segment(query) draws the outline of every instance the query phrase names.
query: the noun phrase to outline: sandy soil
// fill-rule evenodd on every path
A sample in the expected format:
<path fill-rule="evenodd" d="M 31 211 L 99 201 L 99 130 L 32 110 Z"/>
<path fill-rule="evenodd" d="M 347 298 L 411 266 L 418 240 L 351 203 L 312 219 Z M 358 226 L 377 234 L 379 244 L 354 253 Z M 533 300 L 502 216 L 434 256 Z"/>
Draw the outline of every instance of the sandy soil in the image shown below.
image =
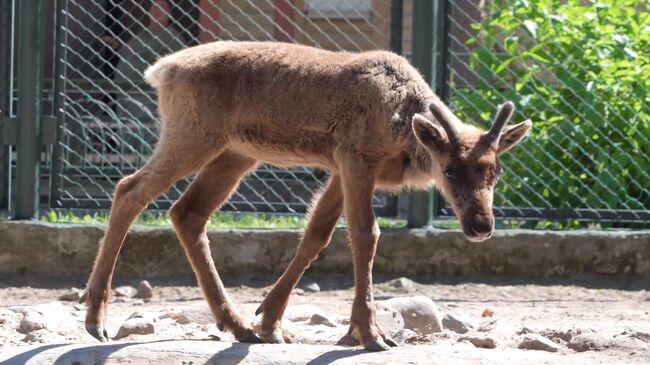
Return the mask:
<path fill-rule="evenodd" d="M 514 330 L 497 339 L 497 349 L 480 349 L 458 339 L 463 336 L 450 331 L 411 338 L 403 346 L 417 350 L 418 346 L 450 358 L 461 357 L 469 363 L 492 359 L 489 363 L 510 362 L 519 358 L 531 363 L 557 363 L 558 358 L 565 363 L 650 363 L 650 281 L 641 279 L 589 277 L 576 279 L 515 281 L 503 279 L 481 281 L 455 280 L 436 280 L 425 277 L 411 277 L 414 283 L 404 288 L 393 288 L 390 277 L 375 277 L 375 297 L 378 302 L 387 298 L 423 295 L 433 300 L 444 315 L 452 310 L 469 317 L 479 326 L 498 320 Z M 150 301 L 113 296 L 109 305 L 108 326 L 109 335 L 113 336 L 124 321 L 136 311 L 147 317 L 156 319 L 156 334 L 132 335 L 121 341 L 152 341 L 168 339 L 206 339 L 215 334 L 223 341 L 233 341 L 231 336 L 219 332 L 208 317 L 185 324 L 179 324 L 170 319 L 160 320 L 165 313 L 187 310 L 205 311 L 206 306 L 201 293 L 191 278 L 151 279 L 155 294 Z M 320 286 L 321 292 L 299 292 L 292 296 L 287 315 L 296 310 L 315 307 L 339 324 L 336 328 L 309 324 L 307 320 L 296 320 L 286 325 L 298 343 L 331 345 L 345 333 L 353 294 L 351 281 L 348 276 L 309 276 L 300 283 L 317 282 Z M 5 278 L 0 281 L 0 311 L 56 301 L 73 286 L 82 287 L 84 279 L 56 280 Z M 72 320 L 69 329 L 51 332 L 43 330 L 27 335 L 6 323 L 0 323 L 0 344 L 4 350 L 22 346 L 58 343 L 96 343 L 83 329 L 84 307 L 73 302 L 62 301 Z M 544 335 L 590 333 L 607 343 L 585 352 L 575 352 L 563 339 L 555 338 L 561 349 L 555 353 L 517 349 L 521 335 L 527 331 Z M 224 278 L 233 301 L 241 308 L 241 313 L 253 319 L 255 310 L 272 283 L 273 276 L 250 277 Z M 114 285 L 137 285 L 138 279 L 122 279 Z M 486 311 L 494 313 L 489 317 L 482 317 Z"/>

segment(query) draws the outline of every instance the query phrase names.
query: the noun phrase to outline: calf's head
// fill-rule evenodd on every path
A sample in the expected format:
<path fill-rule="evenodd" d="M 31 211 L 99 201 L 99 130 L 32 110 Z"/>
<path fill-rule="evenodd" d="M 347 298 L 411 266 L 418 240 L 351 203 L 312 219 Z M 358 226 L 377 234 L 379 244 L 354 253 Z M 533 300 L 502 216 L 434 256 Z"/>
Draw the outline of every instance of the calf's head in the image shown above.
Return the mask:
<path fill-rule="evenodd" d="M 514 111 L 514 104 L 508 101 L 499 108 L 492 126 L 488 132 L 484 132 L 472 126 L 460 123 L 447 107 L 437 100 L 428 107 L 438 124 L 434 123 L 418 113 L 413 118 L 413 131 L 419 142 L 424 145 L 434 160 L 433 178 L 445 199 L 450 203 L 461 223 L 464 234 L 469 240 L 480 242 L 491 237 L 494 230 L 494 218 L 492 206 L 494 187 L 501 173 L 499 157 L 518 143 L 525 137 L 532 125 L 529 120 L 512 126 L 505 126 Z"/>

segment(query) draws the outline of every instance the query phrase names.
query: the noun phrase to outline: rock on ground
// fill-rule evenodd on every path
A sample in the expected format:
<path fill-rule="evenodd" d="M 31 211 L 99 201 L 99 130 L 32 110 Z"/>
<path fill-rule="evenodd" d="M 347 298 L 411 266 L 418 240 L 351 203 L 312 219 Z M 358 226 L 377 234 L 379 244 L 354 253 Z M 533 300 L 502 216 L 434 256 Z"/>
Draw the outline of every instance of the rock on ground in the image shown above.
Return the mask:
<path fill-rule="evenodd" d="M 330 327 L 337 327 L 336 323 L 335 323 L 330 319 L 328 317 L 318 313 L 314 313 L 316 314 L 313 314 L 310 320 L 310 324 L 313 325 L 324 325 Z"/>
<path fill-rule="evenodd" d="M 497 319 L 481 324 L 477 330 L 478 333 L 481 333 L 493 339 L 493 340 L 501 345 L 508 345 L 513 344 L 520 329 L 503 319 Z"/>
<path fill-rule="evenodd" d="M 300 304 L 287 307 L 285 313 L 284 318 L 288 319 L 293 322 L 297 322 L 310 320 L 314 314 L 318 314 L 326 316 L 323 310 L 315 306 L 308 304 Z"/>
<path fill-rule="evenodd" d="M 536 350 L 552 352 L 557 352 L 561 347 L 556 343 L 538 334 L 530 333 L 522 336 L 520 343 L 518 346 L 519 349 L 532 350 Z"/>
<path fill-rule="evenodd" d="M 21 319 L 19 314 L 9 310 L 0 308 L 0 328 L 14 329 L 18 327 Z"/>
<path fill-rule="evenodd" d="M 493 338 L 488 336 L 484 334 L 475 333 L 470 335 L 460 337 L 457 342 L 461 342 L 466 341 L 472 343 L 476 347 L 489 349 L 493 349 L 497 347 L 497 343 Z"/>
<path fill-rule="evenodd" d="M 415 283 L 411 280 L 407 278 L 403 277 L 402 277 L 395 279 L 391 280 L 386 283 L 387 286 L 396 289 L 401 289 L 407 291 L 414 290 L 415 288 Z"/>
<path fill-rule="evenodd" d="M 140 312 L 136 311 L 132 313 L 127 319 L 140 318 L 145 318 L 145 315 Z"/>
<path fill-rule="evenodd" d="M 315 282 L 311 282 L 313 283 L 308 283 L 308 284 L 302 287 L 302 289 L 306 292 L 320 292 L 321 289 L 320 288 L 319 284 Z"/>
<path fill-rule="evenodd" d="M 418 336 L 415 332 L 409 329 L 403 329 L 393 334 L 392 338 L 401 344 L 406 344 L 409 340 Z"/>
<path fill-rule="evenodd" d="M 160 319 L 170 318 L 176 321 L 176 323 L 185 325 L 193 323 L 201 325 L 207 325 L 215 323 L 214 318 L 209 308 L 205 305 L 200 305 L 198 306 L 193 306 L 183 310 L 179 311 L 173 311 L 167 312 L 159 316 Z"/>
<path fill-rule="evenodd" d="M 121 286 L 119 287 L 118 287 L 113 290 L 116 297 L 125 297 L 129 298 L 134 296 L 135 295 L 137 291 L 134 287 L 128 286 Z"/>
<path fill-rule="evenodd" d="M 376 317 L 377 321 L 382 328 L 391 335 L 405 328 L 405 323 L 402 314 L 394 309 L 390 307 L 384 305 L 378 304 L 376 310 Z"/>
<path fill-rule="evenodd" d="M 59 300 L 64 301 L 71 301 L 76 302 L 80 299 L 82 294 L 82 290 L 77 288 L 72 288 L 70 291 L 59 296 Z"/>
<path fill-rule="evenodd" d="M 135 294 L 135 297 L 145 299 L 150 299 L 153 295 L 153 288 L 150 283 L 146 280 L 142 280 L 139 284 Z"/>
<path fill-rule="evenodd" d="M 477 327 L 476 323 L 471 319 L 459 313 L 453 312 L 449 312 L 442 320 L 442 324 L 444 328 L 462 334 L 469 332 Z"/>
<path fill-rule="evenodd" d="M 638 351 L 643 352 L 650 350 L 650 346 L 644 340 L 629 336 L 623 336 L 609 337 L 599 333 L 583 333 L 576 336 L 566 345 L 570 348 L 577 352 L 594 351 L 604 351 L 613 348 L 620 350 L 625 350 L 634 353 Z"/>
<path fill-rule="evenodd" d="M 601 351 L 609 348 L 615 345 L 612 340 L 603 336 L 599 334 L 593 333 L 583 333 L 572 338 L 570 342 L 566 345 L 571 349 L 577 352 L 592 351 Z"/>
<path fill-rule="evenodd" d="M 644 332 L 634 329 L 630 328 L 626 329 L 621 333 L 617 336 L 625 336 L 643 341 L 643 342 L 650 343 L 650 333 L 646 332 Z"/>
<path fill-rule="evenodd" d="M 420 334 L 426 334 L 442 332 L 443 330 L 441 313 L 435 303 L 429 298 L 422 296 L 415 296 L 411 297 L 406 297 L 392 298 L 380 303 L 397 311 L 402 315 L 404 322 L 404 328 L 410 329 Z"/>
<path fill-rule="evenodd" d="M 67 342 L 64 337 L 56 333 L 51 332 L 46 329 L 37 330 L 27 333 L 26 336 L 21 341 L 32 344 L 35 343 L 49 344 L 58 343 L 63 343 Z"/>
<path fill-rule="evenodd" d="M 155 331 L 154 323 L 150 319 L 144 318 L 131 318 L 125 321 L 119 329 L 117 335 L 113 338 L 116 340 L 135 334 L 138 335 L 142 335 L 153 334 Z"/>
<path fill-rule="evenodd" d="M 168 312 L 163 314 L 158 317 L 161 320 L 170 319 L 179 324 L 186 325 L 192 323 L 192 320 L 183 312 Z"/>
<path fill-rule="evenodd" d="M 582 329 L 571 328 L 567 329 L 547 329 L 540 332 L 540 334 L 547 338 L 558 341 L 571 342 L 572 338 L 582 333 Z"/>
<path fill-rule="evenodd" d="M 39 313 L 35 311 L 27 311 L 24 315 L 20 323 L 19 332 L 26 334 L 35 331 L 45 329 L 47 326 L 45 318 Z"/>
<path fill-rule="evenodd" d="M 40 329 L 45 329 L 56 332 L 62 332 L 73 329 L 76 321 L 61 302 L 52 302 L 33 306 L 17 307 L 12 310 L 15 312 L 24 314 L 20 324 L 20 331 L 26 333 Z"/>

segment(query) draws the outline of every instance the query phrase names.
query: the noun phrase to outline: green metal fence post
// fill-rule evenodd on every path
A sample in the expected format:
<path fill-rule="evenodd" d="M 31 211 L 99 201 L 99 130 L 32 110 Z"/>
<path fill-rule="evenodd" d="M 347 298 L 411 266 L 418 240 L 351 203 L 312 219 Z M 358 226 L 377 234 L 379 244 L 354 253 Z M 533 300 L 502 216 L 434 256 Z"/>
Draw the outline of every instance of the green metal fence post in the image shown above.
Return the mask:
<path fill-rule="evenodd" d="M 434 27 L 437 35 L 439 34 L 435 41 L 435 51 L 438 56 L 434 62 L 434 68 L 435 72 L 433 76 L 434 81 L 431 85 L 436 85 L 437 89 L 436 91 L 441 100 L 447 104 L 450 102 L 450 67 L 450 60 L 451 24 L 449 17 L 451 9 L 450 0 L 438 0 L 434 23 L 436 24 Z"/>
<path fill-rule="evenodd" d="M 12 5 L 10 0 L 0 0 L 0 134 L 2 131 L 4 120 L 9 114 L 7 109 L 10 104 L 10 96 L 11 92 L 10 83 L 10 64 L 12 59 L 11 54 L 11 42 L 10 42 L 12 31 L 11 23 L 12 11 Z M 10 182 L 11 176 L 10 153 L 10 147 L 4 144 L 0 135 L 0 210 L 9 209 L 11 204 L 10 195 Z"/>
<path fill-rule="evenodd" d="M 56 0 L 55 10 L 54 57 L 54 67 L 52 75 L 54 81 L 53 85 L 52 102 L 52 115 L 56 120 L 56 140 L 52 147 L 50 177 L 49 202 L 49 209 L 60 206 L 60 195 L 61 177 L 63 161 L 63 150 L 62 146 L 63 136 L 63 124 L 65 120 L 65 114 L 62 109 L 64 101 L 63 94 L 66 82 L 66 67 L 65 63 L 67 59 L 66 49 L 64 44 L 68 44 L 67 35 L 63 28 L 67 29 L 68 0 Z"/>
<path fill-rule="evenodd" d="M 435 86 L 434 74 L 435 76 L 435 62 L 436 30 L 435 26 L 437 3 L 429 0 L 413 0 L 413 7 L 412 64 L 422 73 L 426 81 Z M 413 192 L 410 197 L 410 202 L 407 225 L 411 228 L 416 228 L 430 226 L 433 220 L 434 204 L 434 190 L 420 192 Z"/>
<path fill-rule="evenodd" d="M 402 54 L 403 31 L 402 33 L 403 23 L 403 0 L 392 0 L 391 3 L 390 33 L 390 50 L 398 54 Z"/>
<path fill-rule="evenodd" d="M 451 35 L 450 23 L 451 0 L 436 0 L 433 11 L 433 23 L 432 28 L 435 36 L 433 42 L 434 53 L 432 70 L 433 70 L 431 85 L 444 103 L 449 103 L 449 86 L 450 78 L 448 66 L 449 64 L 450 39 Z M 437 215 L 444 206 L 445 202 L 439 191 L 433 191 L 432 214 L 433 219 Z"/>
<path fill-rule="evenodd" d="M 19 100 L 17 110 L 18 132 L 17 155 L 17 190 L 15 219 L 32 219 L 37 216 L 39 204 L 39 195 L 40 159 L 42 132 L 42 58 L 41 50 L 43 41 L 42 22 L 42 1 L 19 1 L 19 17 L 18 86 L 18 96 Z"/>

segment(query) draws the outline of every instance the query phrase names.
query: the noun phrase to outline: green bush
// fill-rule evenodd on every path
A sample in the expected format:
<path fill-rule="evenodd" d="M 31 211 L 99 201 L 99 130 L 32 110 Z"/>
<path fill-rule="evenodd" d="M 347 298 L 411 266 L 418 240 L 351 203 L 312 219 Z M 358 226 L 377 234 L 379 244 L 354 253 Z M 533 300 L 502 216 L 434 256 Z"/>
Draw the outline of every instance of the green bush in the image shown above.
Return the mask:
<path fill-rule="evenodd" d="M 468 120 L 477 116 L 487 123 L 495 105 L 507 99 L 514 100 L 519 110 L 513 120 L 520 121 L 529 118 L 535 122 L 531 137 L 513 152 L 504 157 L 505 176 L 498 189 L 495 205 L 529 207 L 620 209 L 650 209 L 650 15 L 650 1 L 616 0 L 587 1 L 583 0 L 499 0 L 487 3 L 485 20 L 475 25 L 478 35 L 467 43 L 472 50 L 470 66 L 480 78 L 476 88 L 456 88 L 452 77 L 451 97 L 461 116 Z"/>

